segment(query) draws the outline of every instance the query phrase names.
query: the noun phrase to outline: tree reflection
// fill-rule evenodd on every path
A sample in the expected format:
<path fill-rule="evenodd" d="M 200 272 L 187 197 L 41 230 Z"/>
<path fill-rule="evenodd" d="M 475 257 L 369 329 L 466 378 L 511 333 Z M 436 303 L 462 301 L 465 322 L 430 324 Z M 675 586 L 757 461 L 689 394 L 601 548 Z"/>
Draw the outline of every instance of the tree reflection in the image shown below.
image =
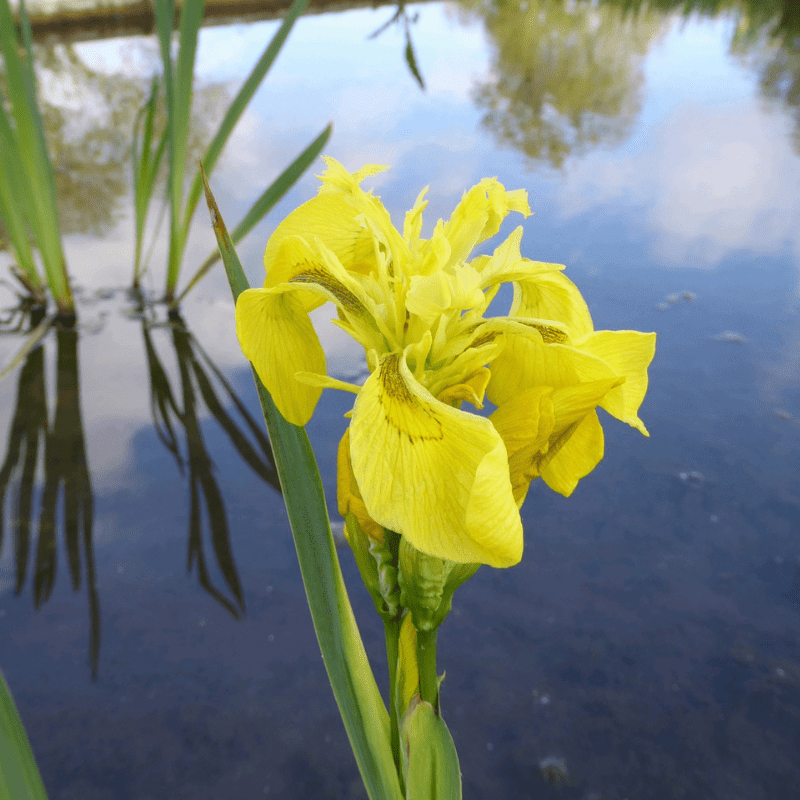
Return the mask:
<path fill-rule="evenodd" d="M 623 9 L 586 0 L 526 0 L 520 3 L 508 3 L 503 0 L 461 0 L 460 7 L 470 14 L 482 17 L 493 44 L 494 54 L 490 80 L 480 83 L 474 91 L 475 101 L 484 112 L 483 124 L 502 142 L 525 153 L 532 160 L 560 168 L 569 155 L 579 155 L 595 147 L 619 144 L 628 136 L 641 105 L 642 62 L 651 40 L 662 29 L 663 15 L 647 12 L 627 15 Z"/>
<path fill-rule="evenodd" d="M 794 122 L 793 146 L 800 155 L 800 4 L 796 0 L 776 1 L 755 5 L 752 0 L 742 12 L 732 46 L 732 52 L 746 62 L 758 75 L 759 87 L 765 98 L 780 104 L 788 111 Z"/>
<path fill-rule="evenodd" d="M 141 77 L 127 75 L 122 72 L 108 73 L 93 68 L 75 45 L 35 45 L 35 61 L 39 85 L 40 103 L 47 141 L 56 179 L 62 234 L 80 233 L 100 236 L 108 233 L 121 218 L 130 194 L 129 169 L 134 121 L 148 94 L 152 75 L 160 69 L 157 53 L 150 44 L 141 41 L 131 44 L 127 57 L 144 64 L 139 69 Z M 211 122 L 217 119 L 230 100 L 223 84 L 209 84 L 194 90 L 193 117 L 188 145 L 189 159 L 198 159 L 204 151 L 211 134 Z M 6 95 L 4 65 L 0 62 L 0 94 Z M 157 126 L 164 127 L 165 114 L 163 108 L 158 111 Z"/>
<path fill-rule="evenodd" d="M 473 99 L 484 112 L 483 123 L 499 141 L 526 154 L 532 160 L 560 168 L 569 155 L 581 155 L 594 148 L 621 144 L 630 133 L 642 103 L 642 63 L 652 42 L 674 17 L 731 15 L 737 23 L 730 50 L 757 73 L 763 96 L 784 106 L 795 120 L 794 145 L 800 153 L 800 4 L 795 0 L 582 0 L 526 0 L 510 3 L 500 0 L 458 0 L 464 14 L 481 17 L 494 47 L 491 78 L 477 85 Z"/>

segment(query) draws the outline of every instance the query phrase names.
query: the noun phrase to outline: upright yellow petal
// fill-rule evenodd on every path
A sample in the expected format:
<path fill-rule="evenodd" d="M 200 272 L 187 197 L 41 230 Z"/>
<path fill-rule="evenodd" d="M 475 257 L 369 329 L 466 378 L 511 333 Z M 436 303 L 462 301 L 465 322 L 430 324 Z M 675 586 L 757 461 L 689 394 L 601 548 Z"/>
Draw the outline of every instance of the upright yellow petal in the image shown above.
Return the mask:
<path fill-rule="evenodd" d="M 418 551 L 460 563 L 483 563 L 495 566 L 509 566 L 519 562 L 522 554 L 522 528 L 509 477 L 507 453 L 502 439 L 488 420 L 441 403 L 414 379 L 401 355 L 391 354 L 384 356 L 356 399 L 350 430 L 352 467 L 369 515 L 381 526 L 400 532 Z"/>
<path fill-rule="evenodd" d="M 465 193 L 443 229 L 451 245 L 451 264 L 465 261 L 476 245 L 493 236 L 498 232 L 501 224 L 510 211 L 517 211 L 527 217 L 531 213 L 527 200 L 527 192 L 523 190 L 506 191 L 496 178 L 486 178 Z"/>
<path fill-rule="evenodd" d="M 497 247 L 491 257 L 485 256 L 478 257 L 471 262 L 472 266 L 479 271 L 481 279 L 480 286 L 484 288 L 507 282 L 535 280 L 539 274 L 546 272 L 554 272 L 563 270 L 565 265 L 534 261 L 522 257 L 520 251 L 520 244 L 523 232 L 523 227 L 519 226 L 512 232 L 502 244 Z"/>
<path fill-rule="evenodd" d="M 519 280 L 515 285 L 514 299 L 509 315 L 513 317 L 521 317 L 559 321 L 566 327 L 572 340 L 585 336 L 594 330 L 590 313 L 585 301 L 575 284 L 559 271 L 547 271 L 537 275 L 529 280 Z"/>
<path fill-rule="evenodd" d="M 350 271 L 367 273 L 376 267 L 372 234 L 360 217 L 362 212 L 350 205 L 343 196 L 327 194 L 318 196 L 301 205 L 280 223 L 268 241 L 264 255 L 264 264 L 266 272 L 265 288 L 271 287 L 287 281 L 296 270 L 296 265 L 279 252 L 287 237 L 301 236 L 312 242 L 315 236 L 320 238 L 330 250 L 334 252 L 344 267 Z"/>
<path fill-rule="evenodd" d="M 261 289 L 250 289 L 241 293 L 236 304 L 236 329 L 241 348 L 252 364 L 265 387 L 271 394 L 281 414 L 292 424 L 305 425 L 311 417 L 323 389 L 301 383 L 294 378 L 296 372 L 325 373 L 325 357 L 316 333 L 301 300 L 295 292 Z"/>

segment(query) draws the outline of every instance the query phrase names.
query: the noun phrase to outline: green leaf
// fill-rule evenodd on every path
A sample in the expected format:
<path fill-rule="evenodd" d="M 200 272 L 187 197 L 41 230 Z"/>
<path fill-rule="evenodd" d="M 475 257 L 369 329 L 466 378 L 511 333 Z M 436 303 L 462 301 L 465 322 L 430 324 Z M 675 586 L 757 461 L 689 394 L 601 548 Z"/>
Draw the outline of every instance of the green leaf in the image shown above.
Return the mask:
<path fill-rule="evenodd" d="M 223 120 L 202 161 L 204 168 L 209 174 L 213 171 L 220 154 L 238 121 L 278 55 L 295 22 L 307 7 L 309 0 L 294 0 L 284 20 L 229 107 Z M 182 235 L 186 238 L 191 220 L 202 190 L 201 175 L 198 169 L 188 196 Z M 234 234 L 233 239 L 234 243 L 238 240 Z"/>
<path fill-rule="evenodd" d="M 429 703 L 424 702 L 417 696 L 403 719 L 401 733 L 401 749 L 406 787 L 406 800 L 461 800 L 462 792 L 459 762 L 454 743 L 445 722 Z"/>
<path fill-rule="evenodd" d="M 278 412 L 271 397 L 253 372 L 273 449 L 315 630 L 334 693 L 369 797 L 373 800 L 403 800 L 391 752 L 389 719 L 369 664 L 344 584 L 330 527 L 322 484 L 311 447 L 304 428 L 289 424 Z M 203 174 L 204 187 L 213 225 L 234 298 L 249 287 L 225 225 Z"/>
<path fill-rule="evenodd" d="M 13 798 L 13 800 L 47 800 L 47 795 L 25 731 L 9 689 L 0 670 L 0 798 Z"/>
<path fill-rule="evenodd" d="M 61 311 L 70 312 L 74 309 L 61 242 L 55 182 L 44 133 L 44 127 L 37 103 L 30 25 L 23 1 L 19 5 L 23 50 L 21 56 L 16 26 L 7 0 L 0 0 L 0 48 L 5 66 L 7 88 L 14 125 L 14 130 L 5 124 L 0 146 L 4 150 L 0 172 L 0 181 L 7 182 L 5 206 L 10 190 L 39 249 L 50 289 Z M 16 250 L 23 252 L 21 259 L 23 269 L 32 281 L 31 265 L 21 241 L 17 238 Z M 19 220 L 12 221 L 13 235 L 19 237 Z M 18 162 L 15 167 L 9 168 L 9 159 Z"/>

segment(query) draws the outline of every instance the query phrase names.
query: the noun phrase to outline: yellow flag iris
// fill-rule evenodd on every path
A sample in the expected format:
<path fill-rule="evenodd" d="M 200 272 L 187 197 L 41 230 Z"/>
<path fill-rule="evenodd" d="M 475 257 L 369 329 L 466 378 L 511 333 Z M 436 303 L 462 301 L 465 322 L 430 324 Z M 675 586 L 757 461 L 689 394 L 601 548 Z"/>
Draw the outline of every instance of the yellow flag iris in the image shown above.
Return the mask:
<path fill-rule="evenodd" d="M 648 435 L 637 414 L 647 388 L 647 368 L 654 354 L 655 335 L 629 331 L 595 331 L 585 301 L 559 265 L 530 260 L 520 255 L 521 226 L 490 254 L 468 259 L 474 247 L 496 234 L 508 213 L 531 214 L 525 190 L 508 191 L 495 179 L 484 179 L 464 195 L 448 222 L 438 221 L 429 240 L 421 238 L 426 189 L 407 214 L 401 235 L 379 199 L 359 186 L 365 178 L 385 168 L 369 165 L 352 174 L 328 157 L 319 194 L 290 214 L 278 227 L 265 248 L 265 287 L 242 292 L 236 307 L 237 333 L 242 347 L 283 416 L 294 425 L 308 422 L 324 387 L 341 388 L 357 394 L 349 428 L 339 453 L 339 503 L 342 511 L 351 510 L 375 537 L 383 527 L 396 531 L 421 552 L 455 562 L 510 566 L 520 561 L 524 544 L 519 509 L 532 479 L 540 476 L 555 490 L 567 495 L 603 456 L 603 434 L 595 409 L 599 406 Z M 362 387 L 327 376 L 323 351 L 308 312 L 328 301 L 338 308 L 335 323 L 363 345 L 370 374 Z M 501 283 L 514 285 L 514 301 L 507 317 L 483 317 Z M 464 401 L 482 409 L 485 395 L 498 408 L 489 418 L 461 409 Z"/>

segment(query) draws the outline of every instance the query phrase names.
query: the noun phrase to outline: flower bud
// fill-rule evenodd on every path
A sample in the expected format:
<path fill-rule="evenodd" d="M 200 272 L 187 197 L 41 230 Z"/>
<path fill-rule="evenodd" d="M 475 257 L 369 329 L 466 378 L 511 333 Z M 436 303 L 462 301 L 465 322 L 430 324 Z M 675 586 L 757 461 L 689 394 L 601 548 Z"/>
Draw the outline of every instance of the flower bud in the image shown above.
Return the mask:
<path fill-rule="evenodd" d="M 401 537 L 399 548 L 399 583 L 402 590 L 400 604 L 409 609 L 412 615 L 415 628 L 419 631 L 435 631 L 450 611 L 454 591 L 477 571 L 479 564 L 471 563 L 464 564 L 454 562 L 425 554 L 413 547 L 405 538 Z"/>

